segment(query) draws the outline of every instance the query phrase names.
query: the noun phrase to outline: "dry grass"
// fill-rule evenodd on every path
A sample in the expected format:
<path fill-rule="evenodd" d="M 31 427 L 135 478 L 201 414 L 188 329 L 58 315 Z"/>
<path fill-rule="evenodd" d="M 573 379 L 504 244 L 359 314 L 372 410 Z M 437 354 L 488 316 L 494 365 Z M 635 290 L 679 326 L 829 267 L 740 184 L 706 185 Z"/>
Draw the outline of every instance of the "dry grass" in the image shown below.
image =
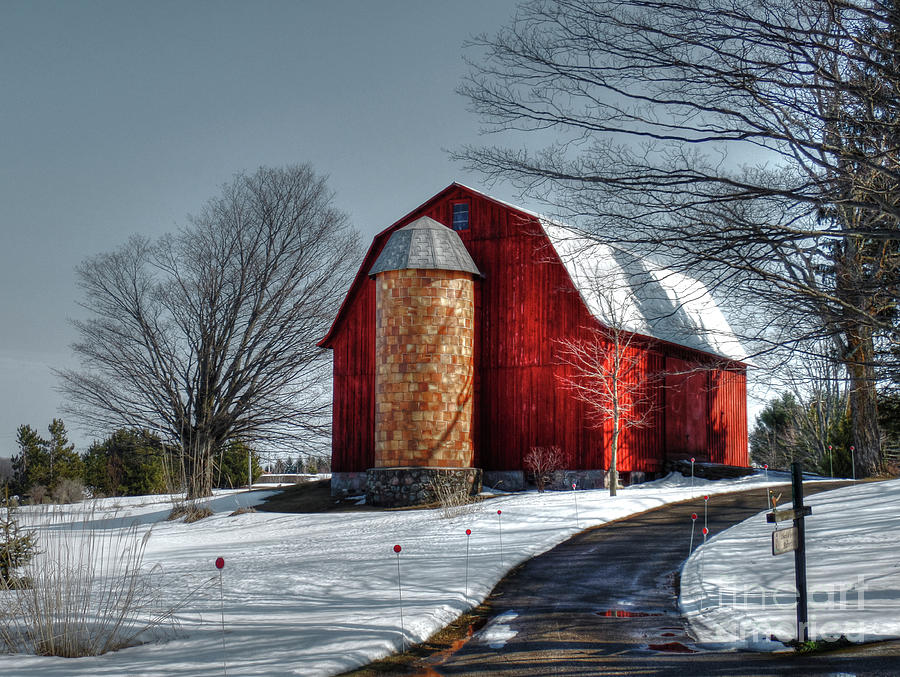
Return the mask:
<path fill-rule="evenodd" d="M 111 528 L 110 522 L 97 520 L 94 508 L 86 508 L 75 517 L 63 518 L 61 511 L 44 508 L 27 512 L 28 527 L 37 530 L 39 553 L 26 570 L 29 586 L 16 585 L 0 587 L 0 646 L 11 652 L 70 657 L 97 655 L 163 637 L 174 629 L 174 608 L 162 606 L 154 570 L 144 566 L 143 557 L 151 530 L 139 531 L 136 526 Z"/>
<path fill-rule="evenodd" d="M 467 485 L 461 485 L 452 481 L 449 477 L 438 474 L 430 484 L 431 491 L 437 502 L 442 518 L 451 519 L 462 515 L 473 514 L 481 510 L 483 506 L 480 498 L 471 496 Z"/>
<path fill-rule="evenodd" d="M 215 513 L 206 505 L 202 505 L 192 502 L 176 503 L 166 519 L 169 521 L 175 520 L 183 517 L 185 523 L 192 523 L 211 516 Z"/>
<path fill-rule="evenodd" d="M 84 486 L 81 481 L 65 478 L 60 480 L 52 492 L 52 499 L 54 503 L 61 504 L 69 504 L 81 502 L 84 498 Z"/>
<path fill-rule="evenodd" d="M 229 517 L 239 516 L 239 515 L 251 513 L 255 513 L 256 509 L 251 506 L 246 506 L 240 508 L 229 514 Z"/>

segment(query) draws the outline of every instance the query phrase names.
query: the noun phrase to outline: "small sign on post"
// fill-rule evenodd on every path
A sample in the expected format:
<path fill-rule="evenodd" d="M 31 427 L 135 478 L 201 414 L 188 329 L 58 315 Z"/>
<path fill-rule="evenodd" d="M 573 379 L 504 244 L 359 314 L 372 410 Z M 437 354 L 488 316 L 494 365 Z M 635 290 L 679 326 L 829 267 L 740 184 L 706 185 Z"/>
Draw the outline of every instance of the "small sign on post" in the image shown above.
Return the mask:
<path fill-rule="evenodd" d="M 808 619 L 808 599 L 806 573 L 805 530 L 804 518 L 812 513 L 811 507 L 804 505 L 801 465 L 795 461 L 792 465 L 792 491 L 793 509 L 785 510 L 775 510 L 767 514 L 767 523 L 776 523 L 790 520 L 794 524 L 789 528 L 775 530 L 772 535 L 772 554 L 777 555 L 791 552 L 795 553 L 795 579 L 797 591 L 797 619 L 798 641 L 805 642 L 809 640 Z"/>
<path fill-rule="evenodd" d="M 797 531 L 796 527 L 776 530 L 772 533 L 772 555 L 784 554 L 796 550 L 798 546 Z"/>

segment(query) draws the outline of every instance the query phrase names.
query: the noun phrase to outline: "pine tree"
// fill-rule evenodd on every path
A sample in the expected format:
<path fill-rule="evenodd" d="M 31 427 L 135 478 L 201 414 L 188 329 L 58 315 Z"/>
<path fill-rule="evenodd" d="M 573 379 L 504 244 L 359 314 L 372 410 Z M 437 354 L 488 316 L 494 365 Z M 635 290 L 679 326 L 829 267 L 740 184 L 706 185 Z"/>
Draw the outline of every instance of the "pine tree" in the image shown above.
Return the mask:
<path fill-rule="evenodd" d="M 85 483 L 95 495 L 118 496 L 142 495 L 164 493 L 166 489 L 165 456 L 166 450 L 161 440 L 148 431 L 129 429 L 120 429 L 111 434 L 107 439 L 93 443 L 83 458 Z"/>
<path fill-rule="evenodd" d="M 83 473 L 83 461 L 75 450 L 74 445 L 69 442 L 64 423 L 61 419 L 53 419 L 48 428 L 50 435 L 49 439 L 44 439 L 30 425 L 22 425 L 17 430 L 17 443 L 20 451 L 13 459 L 14 485 L 17 492 L 22 493 L 30 491 L 32 487 L 42 486 L 51 491 L 62 479 L 81 480 Z"/>
<path fill-rule="evenodd" d="M 4 492 L 2 504 L 0 508 L 0 590 L 20 586 L 27 582 L 16 575 L 16 570 L 28 563 L 36 553 L 36 540 L 34 531 L 23 530 L 18 523 L 16 516 L 16 506 L 15 501 L 10 501 L 8 489 Z"/>
<path fill-rule="evenodd" d="M 14 477 L 13 481 L 14 491 L 21 494 L 26 492 L 32 487 L 38 485 L 49 486 L 51 475 L 51 460 L 47 448 L 47 443 L 30 425 L 21 425 L 17 430 L 17 444 L 20 452 L 14 456 L 12 461 Z"/>
<path fill-rule="evenodd" d="M 83 463 L 81 457 L 75 450 L 74 444 L 69 442 L 64 423 L 61 419 L 53 419 L 48 428 L 50 436 L 46 443 L 47 449 L 51 464 L 51 477 L 48 485 L 52 490 L 62 479 L 81 480 L 83 475 Z"/>

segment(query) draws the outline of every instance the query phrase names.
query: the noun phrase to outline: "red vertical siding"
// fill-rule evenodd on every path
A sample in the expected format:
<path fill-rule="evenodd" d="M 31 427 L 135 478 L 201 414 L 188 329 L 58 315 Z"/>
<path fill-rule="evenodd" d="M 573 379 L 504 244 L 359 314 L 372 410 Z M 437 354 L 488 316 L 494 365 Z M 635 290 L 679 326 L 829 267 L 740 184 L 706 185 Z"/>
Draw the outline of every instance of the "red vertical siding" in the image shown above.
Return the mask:
<path fill-rule="evenodd" d="M 469 201 L 470 228 L 458 233 L 484 277 L 476 281 L 475 302 L 476 325 L 473 430 L 476 466 L 486 469 L 522 469 L 522 459 L 531 446 L 559 445 L 569 456 L 572 469 L 608 468 L 609 426 L 592 420 L 581 403 L 560 385 L 561 366 L 556 361 L 557 339 L 580 335 L 595 322 L 533 217 L 454 184 L 377 236 L 331 331 L 322 344 L 334 349 L 333 468 L 337 472 L 357 471 L 372 467 L 374 458 L 374 284 L 366 274 L 392 231 L 424 215 L 450 225 L 453 201 Z M 626 431 L 621 441 L 618 470 L 660 471 L 667 457 L 725 458 L 727 463 L 744 456 L 737 464 L 746 465 L 746 421 L 743 372 L 723 372 L 712 380 L 707 371 L 670 376 L 666 372 L 710 357 L 703 354 L 648 339 L 642 346 L 640 377 L 649 376 L 646 387 L 652 391 L 651 425 Z M 719 412 L 719 423 L 713 422 L 712 411 Z"/>
<path fill-rule="evenodd" d="M 332 469 L 336 472 L 351 472 L 371 468 L 374 464 L 374 372 L 375 368 L 374 351 L 375 338 L 374 331 L 375 309 L 374 286 L 370 284 L 361 288 L 350 306 L 342 328 L 333 341 L 333 375 L 334 381 L 332 419 Z"/>
<path fill-rule="evenodd" d="M 709 425 L 710 450 L 713 462 L 731 465 L 745 466 L 749 464 L 748 451 L 746 410 L 746 374 L 743 368 L 717 369 L 711 375 Z"/>
<path fill-rule="evenodd" d="M 695 457 L 698 461 L 711 462 L 707 441 L 708 395 L 709 372 L 700 365 L 690 363 L 677 357 L 669 356 L 666 361 L 665 388 L 665 428 L 666 454 L 669 459 L 677 459 Z"/>

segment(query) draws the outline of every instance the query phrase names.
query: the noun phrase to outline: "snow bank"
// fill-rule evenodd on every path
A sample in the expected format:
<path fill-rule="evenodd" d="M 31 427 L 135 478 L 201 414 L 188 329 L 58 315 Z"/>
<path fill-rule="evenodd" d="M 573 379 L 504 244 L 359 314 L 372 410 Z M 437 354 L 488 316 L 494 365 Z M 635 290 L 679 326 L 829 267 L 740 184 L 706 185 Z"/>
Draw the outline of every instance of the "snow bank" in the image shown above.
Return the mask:
<path fill-rule="evenodd" d="M 0 656 L 2 674 L 42 677 L 128 675 L 164 676 L 233 675 L 331 675 L 395 652 L 403 644 L 423 640 L 485 598 L 509 568 L 556 545 L 581 529 L 693 496 L 745 489 L 766 484 L 763 474 L 737 480 L 712 482 L 673 475 L 659 481 L 627 488 L 611 499 L 605 491 L 578 491 L 576 508 L 573 492 L 504 494 L 486 501 L 480 511 L 451 520 L 442 519 L 438 510 L 419 510 L 318 514 L 245 513 L 231 518 L 228 514 L 246 503 L 261 500 L 265 492 L 219 494 L 212 504 L 215 516 L 193 524 L 164 521 L 170 506 L 164 497 L 98 501 L 95 516 L 99 529 L 122 529 L 134 524 L 153 529 L 144 558 L 171 605 L 187 601 L 178 614 L 179 630 L 171 641 L 150 643 L 97 657 L 73 659 L 19 655 Z M 400 565 L 405 635 L 401 635 L 395 544 L 401 544 Z M 466 529 L 470 528 L 467 597 L 466 593 Z M 215 558 L 225 558 L 220 590 Z M 496 628 L 496 641 L 503 641 L 503 623 Z M 787 478 L 771 473 L 773 483 Z"/>
<path fill-rule="evenodd" d="M 834 639 L 842 635 L 856 643 L 900 636 L 900 498 L 900 480 L 852 486 L 808 497 L 805 501 L 814 511 L 806 520 L 809 629 L 810 639 Z M 699 642 L 762 649 L 784 649 L 781 643 L 770 641 L 770 635 L 785 641 L 796 638 L 796 595 L 793 554 L 771 555 L 772 524 L 768 524 L 763 512 L 716 536 L 691 556 L 682 573 L 680 604 Z"/>

